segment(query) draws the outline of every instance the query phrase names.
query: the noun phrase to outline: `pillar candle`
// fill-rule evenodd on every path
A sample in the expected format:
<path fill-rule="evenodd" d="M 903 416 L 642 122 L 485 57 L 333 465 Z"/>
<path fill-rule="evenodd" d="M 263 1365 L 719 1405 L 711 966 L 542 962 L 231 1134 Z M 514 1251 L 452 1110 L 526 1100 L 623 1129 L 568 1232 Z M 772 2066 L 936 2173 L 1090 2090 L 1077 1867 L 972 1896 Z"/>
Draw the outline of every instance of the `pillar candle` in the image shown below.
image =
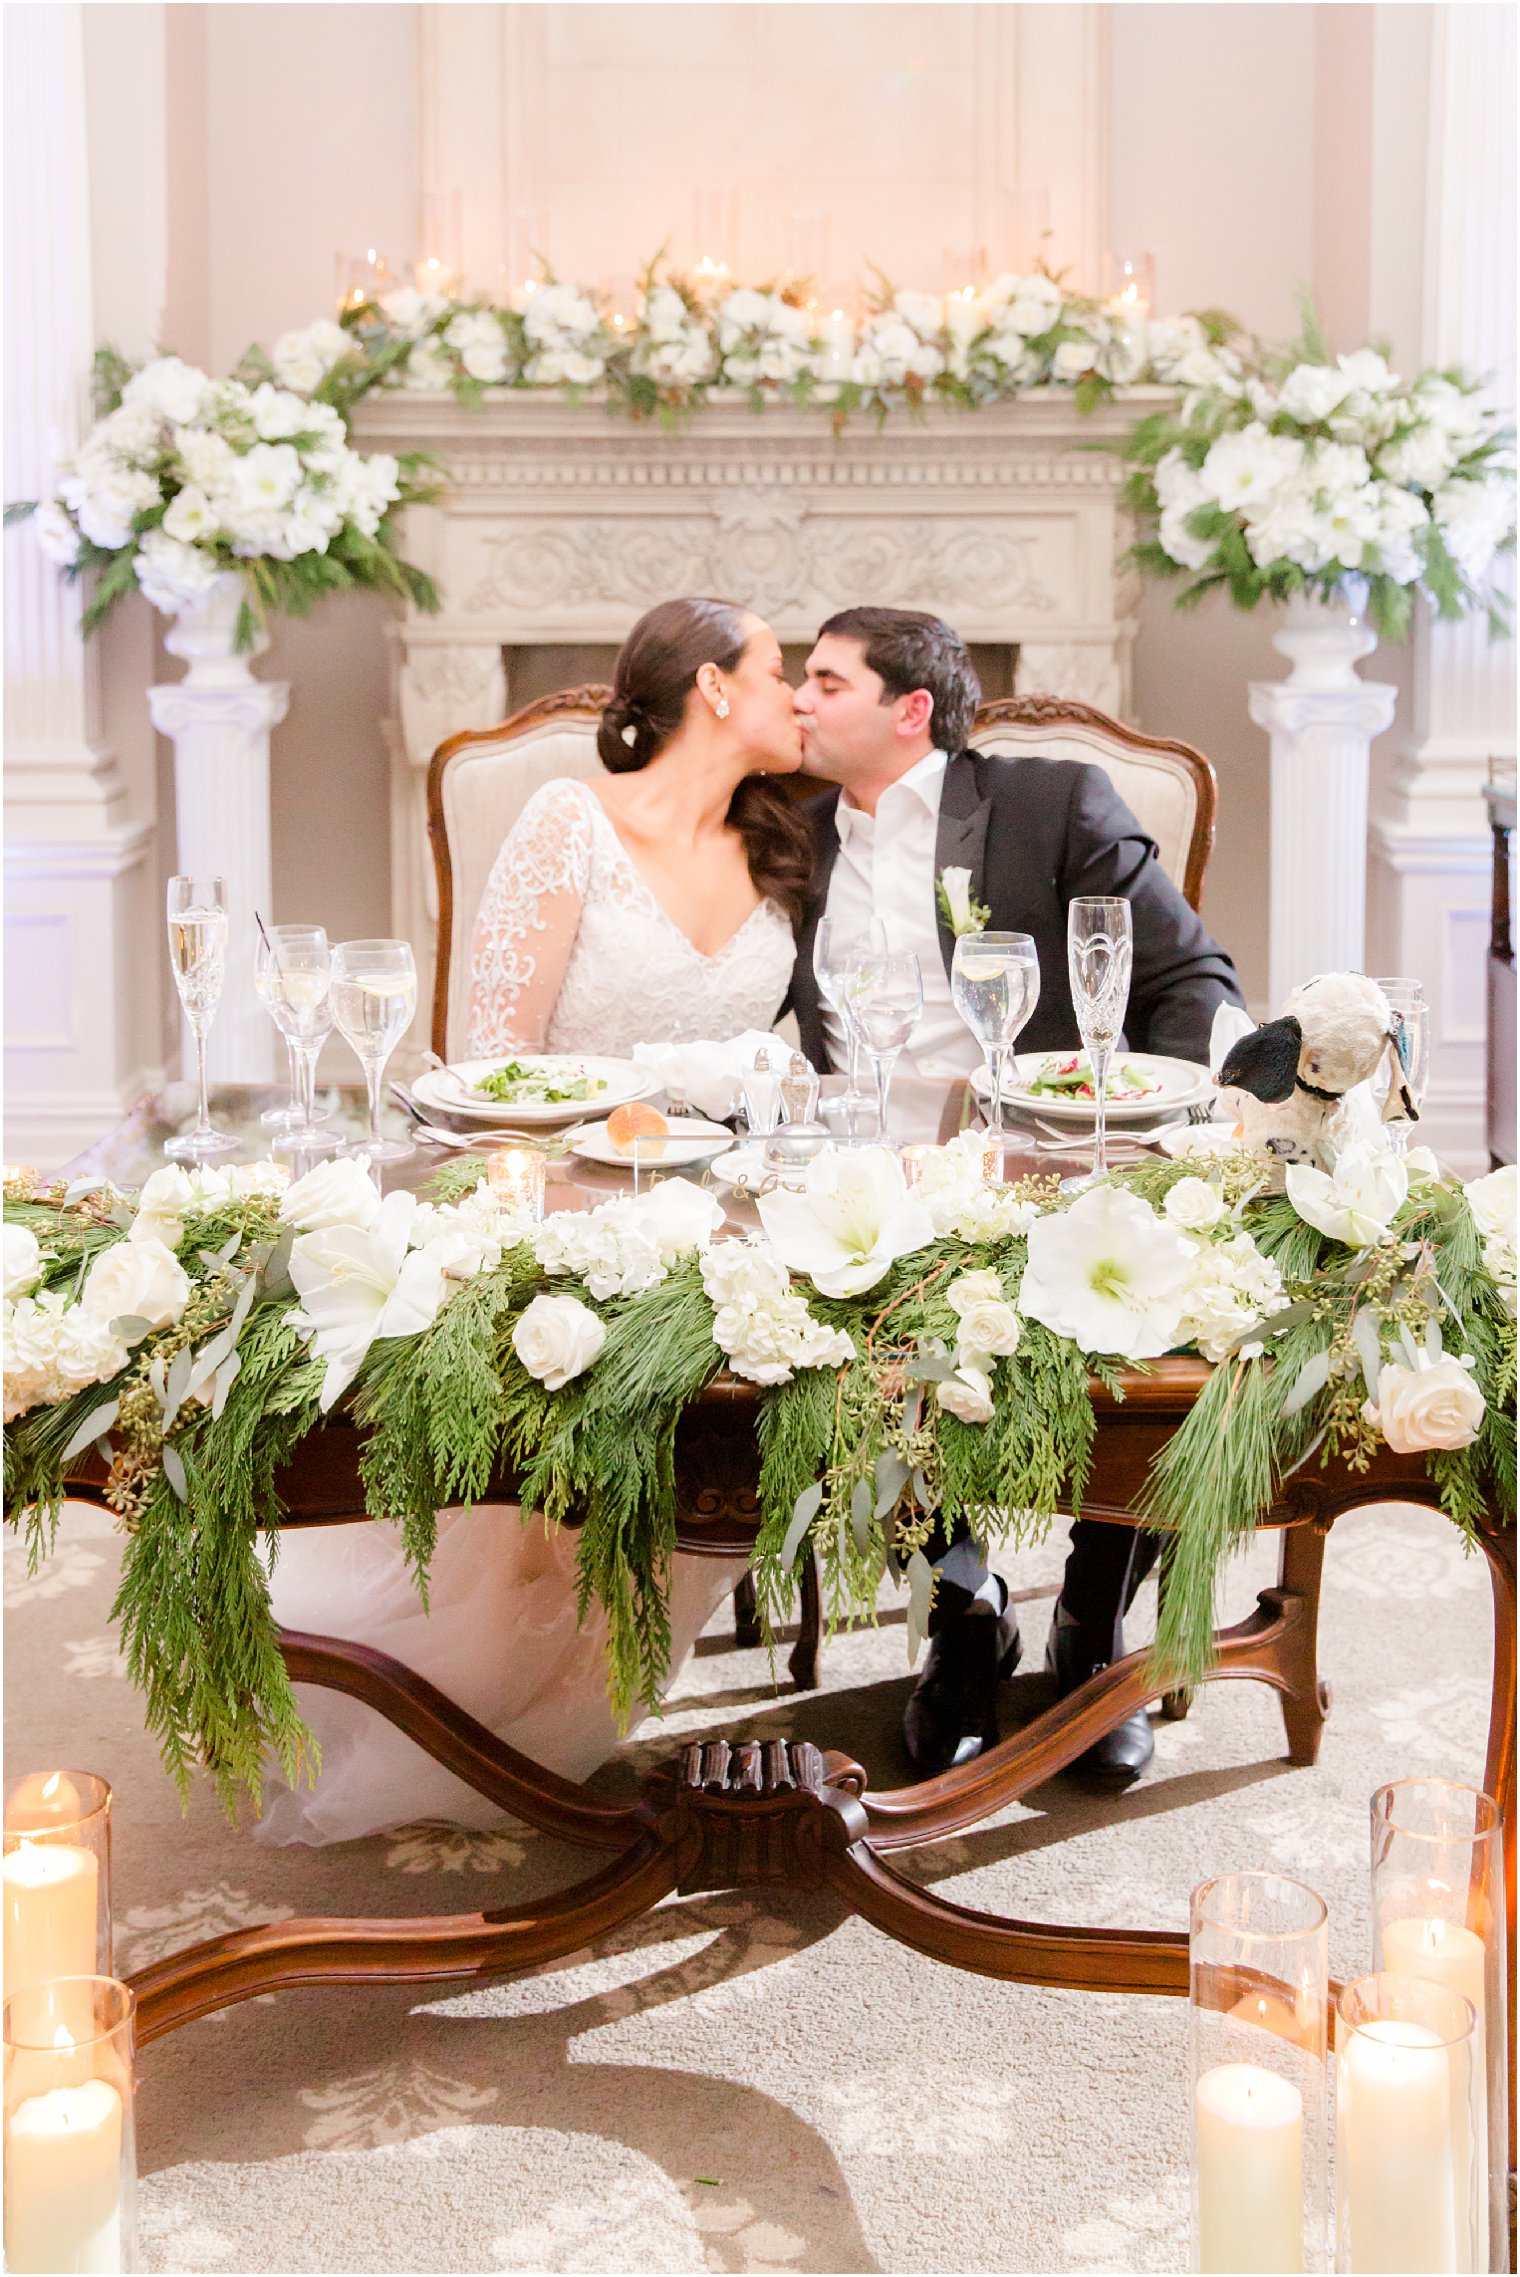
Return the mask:
<path fill-rule="evenodd" d="M 3 1961 L 6 1996 L 58 1977 L 92 1976 L 97 1966 L 98 1912 L 98 1865 L 94 1853 L 75 1845 L 23 1841 L 4 1855 L 0 1884 L 3 1889 Z"/>
<path fill-rule="evenodd" d="M 21 1780 L 5 1801 L 5 1831 L 15 1833 L 35 1832 L 46 1828 L 77 1824 L 83 1814 L 78 1790 L 63 1771 L 30 1774 Z"/>
<path fill-rule="evenodd" d="M 1274 2072 L 1252 2063 L 1218 2065 L 1198 2078 L 1195 2095 L 1197 2183 L 1199 2202 L 1200 2269 L 1204 2272 L 1295 2272 L 1303 2269 L 1304 2190 L 1303 2171 L 1303 2099 L 1297 2087 Z"/>
<path fill-rule="evenodd" d="M 819 328 L 824 345 L 822 376 L 828 380 L 841 381 L 849 378 L 854 351 L 854 326 L 844 310 L 835 308 Z"/>
<path fill-rule="evenodd" d="M 1459 2236 L 1475 2210 L 1480 2238 L 1487 2230 L 1489 2182 L 1487 2072 L 1485 2034 L 1485 1948 L 1482 1938 L 1461 1924 L 1439 1917 L 1405 1917 L 1382 1925 L 1383 1970 L 1441 1984 L 1471 2002 L 1477 2022 L 1472 2050 L 1474 2094 L 1468 2101 L 1466 2050 L 1458 2050 L 1453 2059 L 1453 2118 Z M 1477 2171 L 1469 2175 L 1469 2159 Z"/>
<path fill-rule="evenodd" d="M 123 2107 L 120 2094 L 108 2081 L 92 2078 L 76 2086 L 55 2088 L 19 2103 L 9 2120 L 5 2186 L 5 2249 L 11 2272 L 113 2272 L 122 2270 L 121 2203 Z"/>
<path fill-rule="evenodd" d="M 1338 2104 L 1337 2188 L 1344 2196 L 1352 2272 L 1454 2272 L 1465 2265 L 1458 2259 L 1448 2050 L 1434 2031 L 1414 2022 L 1380 2018 L 1357 2027 L 1341 2051 Z"/>

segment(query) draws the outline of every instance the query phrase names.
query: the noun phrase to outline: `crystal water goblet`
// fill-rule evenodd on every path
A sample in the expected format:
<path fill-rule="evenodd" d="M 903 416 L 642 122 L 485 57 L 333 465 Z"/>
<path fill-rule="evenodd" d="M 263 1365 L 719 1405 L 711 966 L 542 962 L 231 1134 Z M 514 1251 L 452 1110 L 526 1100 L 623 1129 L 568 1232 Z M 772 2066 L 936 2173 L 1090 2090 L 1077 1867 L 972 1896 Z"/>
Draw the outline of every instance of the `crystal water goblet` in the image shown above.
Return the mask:
<path fill-rule="evenodd" d="M 990 1087 L 987 1117 L 989 1129 L 1000 1136 L 1004 1128 L 1003 1097 L 1007 1065 L 1014 1043 L 1036 1008 L 1040 990 L 1039 956 L 1032 936 L 1018 932 L 979 931 L 961 935 L 955 942 L 951 974 L 952 998 L 958 1014 L 982 1048 Z"/>
<path fill-rule="evenodd" d="M 167 892 L 167 921 L 169 952 L 176 988 L 195 1041 L 198 1108 L 195 1129 L 166 1141 L 164 1152 L 172 1160 L 197 1163 L 239 1152 L 240 1139 L 214 1128 L 208 1110 L 207 1039 L 223 990 L 228 940 L 228 913 L 225 880 L 180 873 L 169 880 Z"/>
<path fill-rule="evenodd" d="M 1397 1042 L 1405 1086 L 1417 1110 L 1422 1104 L 1429 1077 L 1430 1053 L 1430 1009 L 1422 981 L 1406 977 L 1381 978 L 1375 983 L 1383 990 L 1398 1023 Z M 1404 1156 L 1410 1143 L 1411 1122 L 1400 1115 L 1385 1126 L 1393 1152 Z M 1393 1073 L 1386 1057 L 1372 1079 L 1373 1093 L 1381 1108 L 1392 1088 Z"/>
<path fill-rule="evenodd" d="M 315 1112 L 315 1072 L 317 1060 L 334 1020 L 331 996 L 331 953 L 324 927 L 307 925 L 280 925 L 262 931 L 255 951 L 255 982 L 258 993 L 286 1041 L 292 1072 L 292 1108 L 276 1128 L 275 1145 L 310 1153 L 336 1151 L 340 1141 L 319 1125 Z"/>
<path fill-rule="evenodd" d="M 1071 1189 L 1102 1181 L 1108 1174 L 1106 1143 L 1107 1082 L 1113 1053 L 1123 1026 L 1129 996 L 1133 951 L 1132 909 L 1124 897 L 1077 897 L 1068 908 L 1068 965 L 1074 1013 L 1092 1070 L 1095 1112 L 1092 1170 L 1087 1175 L 1062 1182 Z"/>
<path fill-rule="evenodd" d="M 360 1061 L 368 1091 L 369 1135 L 347 1151 L 367 1153 L 373 1163 L 409 1159 L 415 1150 L 410 1140 L 384 1138 L 381 1129 L 381 1093 L 384 1068 L 395 1046 L 413 1018 L 417 999 L 417 979 L 411 944 L 399 939 L 367 939 L 338 944 L 332 951 L 331 1007 L 338 1028 Z"/>
<path fill-rule="evenodd" d="M 877 1085 L 877 1141 L 887 1143 L 889 1086 L 897 1057 L 917 1026 L 923 1009 L 922 973 L 916 953 L 868 954 L 847 967 L 842 993 L 845 1015 L 871 1065 Z"/>
<path fill-rule="evenodd" d="M 841 1004 L 842 991 L 850 965 L 866 955 L 884 955 L 888 947 L 885 923 L 876 916 L 857 926 L 824 915 L 820 919 L 814 937 L 813 968 L 821 994 L 837 1015 L 843 1030 L 847 1051 L 847 1081 L 845 1090 L 831 1104 L 845 1127 L 857 1123 L 864 1108 L 875 1103 L 860 1085 L 860 1041 Z"/>

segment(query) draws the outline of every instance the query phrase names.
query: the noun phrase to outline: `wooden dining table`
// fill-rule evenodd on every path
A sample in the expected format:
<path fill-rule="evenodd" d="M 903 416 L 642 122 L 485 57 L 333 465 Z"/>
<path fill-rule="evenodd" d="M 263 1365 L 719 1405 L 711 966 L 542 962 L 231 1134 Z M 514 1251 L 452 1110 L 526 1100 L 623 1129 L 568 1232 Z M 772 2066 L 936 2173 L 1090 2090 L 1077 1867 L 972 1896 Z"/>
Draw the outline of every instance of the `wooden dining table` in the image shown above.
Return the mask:
<path fill-rule="evenodd" d="M 382 1653 L 338 1638 L 282 1631 L 281 1648 L 292 1679 L 361 1699 L 501 1810 L 596 1855 L 592 1872 L 551 1897 L 448 1916 L 290 1919 L 236 1930 L 163 1957 L 133 1977 L 142 2041 L 265 1991 L 303 1984 L 471 1980 L 558 1960 L 644 1914 L 669 1894 L 766 1886 L 781 1905 L 788 1887 L 824 1888 L 880 1931 L 950 1966 L 1034 1986 L 1186 1995 L 1188 1940 L 1171 1932 L 1044 1923 L 961 1907 L 897 1871 L 895 1854 L 954 1835 L 1018 1800 L 1159 1695 L 1146 1650 L 1130 1653 L 969 1763 L 915 1784 L 874 1790 L 857 1761 L 812 1741 L 716 1736 L 678 1746 L 630 1803 L 613 1802 L 517 1753 L 421 1675 Z M 1279 1535 L 1278 1576 L 1245 1619 L 1219 1632 L 1208 1681 L 1254 1679 L 1277 1690 L 1290 1763 L 1313 1765 L 1331 1703 L 1316 1651 L 1325 1540 L 1340 1515 L 1373 1502 L 1440 1506 L 1423 1460 L 1384 1448 L 1363 1472 L 1331 1461 L 1295 1472 L 1259 1524 Z M 756 1387 L 723 1374 L 684 1416 L 676 1438 L 678 1551 L 699 1557 L 746 1555 L 759 1532 Z M 1083 1515 L 1130 1525 L 1152 1463 L 1189 1412 L 1210 1372 L 1205 1361 L 1178 1355 L 1091 1387 L 1097 1426 Z M 1511 2019 L 1515 2010 L 1515 1533 L 1496 1506 L 1478 1528 L 1492 1583 L 1495 1652 L 1484 1783 L 1504 1811 Z M 358 1428 L 337 1414 L 303 1440 L 279 1481 L 287 1527 L 366 1523 Z M 184 1097 L 153 1098 L 69 1169 L 135 1184 L 154 1166 Z M 944 1141 L 976 1117 L 970 1086 L 901 1080 L 893 1087 L 893 1141 Z M 548 1208 L 585 1209 L 631 1188 L 628 1174 L 564 1155 L 549 1166 Z M 1083 1167 L 1022 1124 L 1005 1138 L 1005 1176 Z M 212 1113 L 256 1142 L 259 1112 L 275 1095 L 248 1087 L 216 1093 Z M 816 1576 L 804 1560 L 804 1624 L 791 1672 L 803 1686 L 815 1682 Z M 448 1154 L 421 1146 L 409 1162 L 385 1167 L 385 1186 L 423 1184 Z M 514 1504 L 517 1480 L 503 1469 L 486 1499 Z M 753 1222 L 752 1202 L 724 1200 L 737 1226 Z M 1511 2170 L 1515 2113 L 1513 2024 L 1510 2037 Z M 1166 1696 L 1162 1713 L 1186 1713 L 1185 1697 Z M 98 1495 L 100 1481 L 83 1472 L 78 1491 Z M 338 1113 L 354 1125 L 357 1102 L 344 1099 Z"/>

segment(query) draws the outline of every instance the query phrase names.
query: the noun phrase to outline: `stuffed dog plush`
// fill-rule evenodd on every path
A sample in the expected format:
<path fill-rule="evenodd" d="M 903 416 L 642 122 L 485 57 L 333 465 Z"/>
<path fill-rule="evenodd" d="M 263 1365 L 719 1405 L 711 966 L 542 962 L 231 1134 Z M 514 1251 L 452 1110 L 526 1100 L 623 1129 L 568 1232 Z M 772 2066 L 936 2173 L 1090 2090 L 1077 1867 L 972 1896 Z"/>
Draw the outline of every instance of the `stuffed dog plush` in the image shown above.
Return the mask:
<path fill-rule="evenodd" d="M 1251 1149 L 1281 1163 L 1302 1162 L 1333 1168 L 1340 1108 L 1348 1091 L 1371 1078 L 1387 1054 L 1393 1071 L 1383 1120 L 1419 1118 L 1405 1079 L 1401 1023 L 1376 982 L 1359 974 L 1337 973 L 1312 978 L 1289 995 L 1278 1018 L 1262 1025 L 1233 1045 L 1215 1079 L 1220 1086 L 1241 1093 L 1241 1137 Z"/>

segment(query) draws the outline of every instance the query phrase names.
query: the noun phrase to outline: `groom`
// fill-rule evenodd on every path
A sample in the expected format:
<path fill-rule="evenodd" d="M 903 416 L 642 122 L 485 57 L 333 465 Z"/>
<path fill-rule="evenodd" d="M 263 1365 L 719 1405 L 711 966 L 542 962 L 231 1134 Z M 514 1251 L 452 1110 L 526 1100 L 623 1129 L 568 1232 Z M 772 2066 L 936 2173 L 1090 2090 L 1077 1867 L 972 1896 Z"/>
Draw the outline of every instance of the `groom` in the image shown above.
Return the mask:
<path fill-rule="evenodd" d="M 1222 1002 L 1242 1002 L 1232 963 L 1157 863 L 1156 848 L 1097 765 L 981 753 L 967 748 L 980 690 L 965 644 L 946 623 L 922 612 L 864 606 L 839 613 L 822 626 L 794 702 L 803 732 L 803 770 L 839 786 L 807 805 L 816 848 L 812 900 L 800 935 L 791 996 L 805 1052 L 819 1069 L 844 1062 L 839 1016 L 821 998 L 812 964 L 816 926 L 825 912 L 851 933 L 883 917 L 892 949 L 917 951 L 923 978 L 923 1014 L 898 1064 L 911 1075 L 963 1076 L 976 1055 L 950 996 L 953 933 L 937 904 L 936 884 L 945 867 L 969 867 L 971 898 L 990 907 L 989 927 L 1032 934 L 1040 957 L 1041 999 L 1019 1042 L 1033 1051 L 1080 1048 L 1067 971 L 1067 904 L 1078 896 L 1124 896 L 1133 914 L 1133 973 L 1126 1024 L 1127 1046 L 1207 1063 L 1212 1016 Z M 904 1734 L 912 1759 L 928 1776 L 973 1757 L 997 1738 L 996 1684 L 1015 1664 L 1021 1647 L 1005 1584 L 985 1567 L 965 1531 L 940 1555 L 929 1655 L 904 1715 Z M 1062 1696 L 1124 1653 L 1122 1618 L 1159 1550 L 1159 1538 L 1138 1529 L 1078 1519 L 1046 1656 Z M 1154 1752 L 1148 1717 L 1141 1711 L 1098 1742 L 1072 1767 L 1096 1786 L 1120 1790 L 1140 1775 Z"/>

